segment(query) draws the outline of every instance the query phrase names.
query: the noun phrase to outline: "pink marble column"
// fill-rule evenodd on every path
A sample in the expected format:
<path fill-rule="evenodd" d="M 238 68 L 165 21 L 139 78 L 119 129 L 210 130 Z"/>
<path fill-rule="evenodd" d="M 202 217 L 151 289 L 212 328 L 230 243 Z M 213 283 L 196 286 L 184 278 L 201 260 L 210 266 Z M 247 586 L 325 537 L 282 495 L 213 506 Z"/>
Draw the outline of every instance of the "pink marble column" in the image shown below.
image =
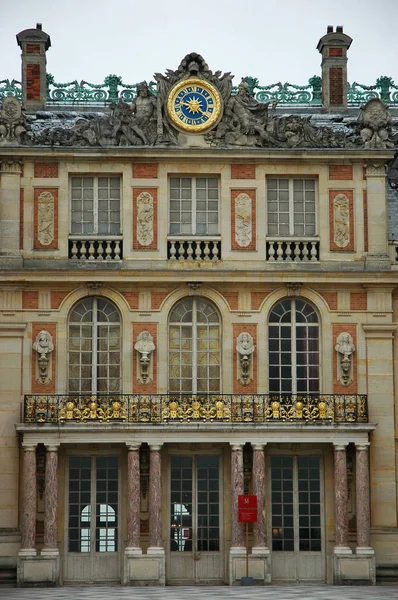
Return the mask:
<path fill-rule="evenodd" d="M 45 487 L 44 495 L 45 499 L 44 526 L 44 550 L 57 550 L 57 528 L 58 520 L 57 516 L 58 500 L 58 446 L 47 446 L 46 451 Z"/>
<path fill-rule="evenodd" d="M 243 445 L 232 445 L 231 456 L 231 479 L 232 501 L 231 526 L 231 548 L 245 548 L 245 525 L 238 522 L 238 496 L 244 493 L 244 481 L 243 458 Z"/>
<path fill-rule="evenodd" d="M 347 474 L 346 449 L 346 445 L 340 444 L 334 445 L 334 480 L 335 502 L 335 548 L 340 549 L 350 550 L 348 546 L 348 509 L 347 505 L 348 499 Z"/>
<path fill-rule="evenodd" d="M 370 496 L 369 473 L 369 444 L 358 444 L 356 447 L 356 502 L 357 536 L 357 547 L 360 549 L 370 549 Z"/>
<path fill-rule="evenodd" d="M 141 498 L 140 493 L 140 480 L 139 445 L 128 445 L 128 469 L 127 473 L 128 495 L 127 529 L 127 549 L 140 549 L 140 502 Z"/>
<path fill-rule="evenodd" d="M 252 482 L 253 494 L 257 496 L 257 523 L 254 523 L 253 528 L 253 546 L 256 548 L 263 548 L 267 546 L 265 511 L 265 468 L 264 445 L 253 445 L 253 455 Z"/>
<path fill-rule="evenodd" d="M 22 447 L 24 452 L 23 459 L 22 499 L 22 533 L 21 550 L 35 550 L 37 501 L 36 482 L 36 445 L 27 445 Z"/>
<path fill-rule="evenodd" d="M 150 461 L 149 484 L 149 548 L 162 548 L 162 523 L 161 519 L 162 499 L 161 472 L 161 445 L 150 445 Z"/>

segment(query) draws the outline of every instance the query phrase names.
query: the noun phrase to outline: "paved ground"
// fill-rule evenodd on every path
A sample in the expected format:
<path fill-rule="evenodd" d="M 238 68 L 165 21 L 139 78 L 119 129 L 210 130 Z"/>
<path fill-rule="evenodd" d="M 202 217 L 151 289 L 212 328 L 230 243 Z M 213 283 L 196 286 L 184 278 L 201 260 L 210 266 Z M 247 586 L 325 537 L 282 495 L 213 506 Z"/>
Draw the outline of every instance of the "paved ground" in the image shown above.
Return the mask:
<path fill-rule="evenodd" d="M 295 586 L 239 587 L 168 587 L 164 588 L 154 587 L 149 588 L 97 586 L 89 587 L 75 587 L 22 589 L 0 588 L 0 599 L 5 600 L 146 600 L 207 600 L 391 600 L 398 599 L 398 586 L 363 587 L 311 586 L 299 585 Z"/>

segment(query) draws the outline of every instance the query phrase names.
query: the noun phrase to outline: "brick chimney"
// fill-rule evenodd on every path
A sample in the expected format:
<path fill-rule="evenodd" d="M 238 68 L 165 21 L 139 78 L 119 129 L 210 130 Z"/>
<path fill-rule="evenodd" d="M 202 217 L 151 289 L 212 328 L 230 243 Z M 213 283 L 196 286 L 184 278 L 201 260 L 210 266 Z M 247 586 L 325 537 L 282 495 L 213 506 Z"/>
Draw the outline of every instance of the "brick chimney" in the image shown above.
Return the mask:
<path fill-rule="evenodd" d="M 18 45 L 22 48 L 22 105 L 27 111 L 31 110 L 33 111 L 41 109 L 45 107 L 46 99 L 46 52 L 51 45 L 50 36 L 42 31 L 42 26 L 39 22 L 34 29 L 29 29 L 22 31 L 16 36 Z"/>
<path fill-rule="evenodd" d="M 317 48 L 322 55 L 322 95 L 324 108 L 329 112 L 344 110 L 347 106 L 347 52 L 352 42 L 352 38 L 343 33 L 343 26 L 337 26 L 335 33 L 333 26 L 328 26 L 326 35 L 321 38 L 318 43 Z"/>

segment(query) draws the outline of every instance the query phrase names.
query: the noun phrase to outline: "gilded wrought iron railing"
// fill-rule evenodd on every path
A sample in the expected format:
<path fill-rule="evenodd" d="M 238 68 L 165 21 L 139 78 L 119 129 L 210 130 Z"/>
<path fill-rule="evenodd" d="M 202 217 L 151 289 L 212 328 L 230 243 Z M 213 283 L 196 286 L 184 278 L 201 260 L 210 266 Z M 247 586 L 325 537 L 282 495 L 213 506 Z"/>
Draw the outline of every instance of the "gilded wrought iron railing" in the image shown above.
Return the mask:
<path fill-rule="evenodd" d="M 107 396 L 95 395 L 25 395 L 23 423 L 79 423 L 102 422 L 123 422 L 135 424 L 158 424 L 172 422 L 216 422 L 239 423 L 301 422 L 312 423 L 368 423 L 367 397 L 363 395 L 337 395 L 281 396 L 269 394 L 196 395 L 133 395 L 116 394 Z"/>

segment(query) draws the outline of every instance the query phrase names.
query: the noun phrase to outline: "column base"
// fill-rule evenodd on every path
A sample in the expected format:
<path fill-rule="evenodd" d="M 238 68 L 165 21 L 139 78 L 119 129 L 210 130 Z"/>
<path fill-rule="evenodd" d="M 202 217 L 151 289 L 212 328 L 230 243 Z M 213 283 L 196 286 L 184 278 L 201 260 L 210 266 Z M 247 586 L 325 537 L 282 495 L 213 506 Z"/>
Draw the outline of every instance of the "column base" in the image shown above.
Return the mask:
<path fill-rule="evenodd" d="M 265 585 L 271 583 L 271 563 L 270 552 L 267 547 L 254 547 L 249 555 L 248 568 L 248 576 L 254 580 L 254 585 Z M 241 585 L 246 576 L 246 549 L 239 547 L 231 547 L 229 558 L 229 586 Z"/>
<path fill-rule="evenodd" d="M 342 548 L 335 548 L 333 554 L 333 580 L 335 585 L 375 585 L 376 579 L 375 554 L 373 548 L 357 548 L 354 555 L 350 548 L 348 552 L 342 552 Z"/>
<path fill-rule="evenodd" d="M 43 549 L 38 556 L 36 550 L 26 549 L 21 549 L 18 554 L 17 565 L 17 583 L 18 587 L 54 587 L 59 585 L 60 575 L 60 559 L 58 549 Z"/>
<path fill-rule="evenodd" d="M 158 547 L 149 547 L 145 556 L 140 548 L 126 548 L 124 555 L 124 562 L 123 585 L 128 586 L 165 586 L 165 553 L 164 548 Z"/>

